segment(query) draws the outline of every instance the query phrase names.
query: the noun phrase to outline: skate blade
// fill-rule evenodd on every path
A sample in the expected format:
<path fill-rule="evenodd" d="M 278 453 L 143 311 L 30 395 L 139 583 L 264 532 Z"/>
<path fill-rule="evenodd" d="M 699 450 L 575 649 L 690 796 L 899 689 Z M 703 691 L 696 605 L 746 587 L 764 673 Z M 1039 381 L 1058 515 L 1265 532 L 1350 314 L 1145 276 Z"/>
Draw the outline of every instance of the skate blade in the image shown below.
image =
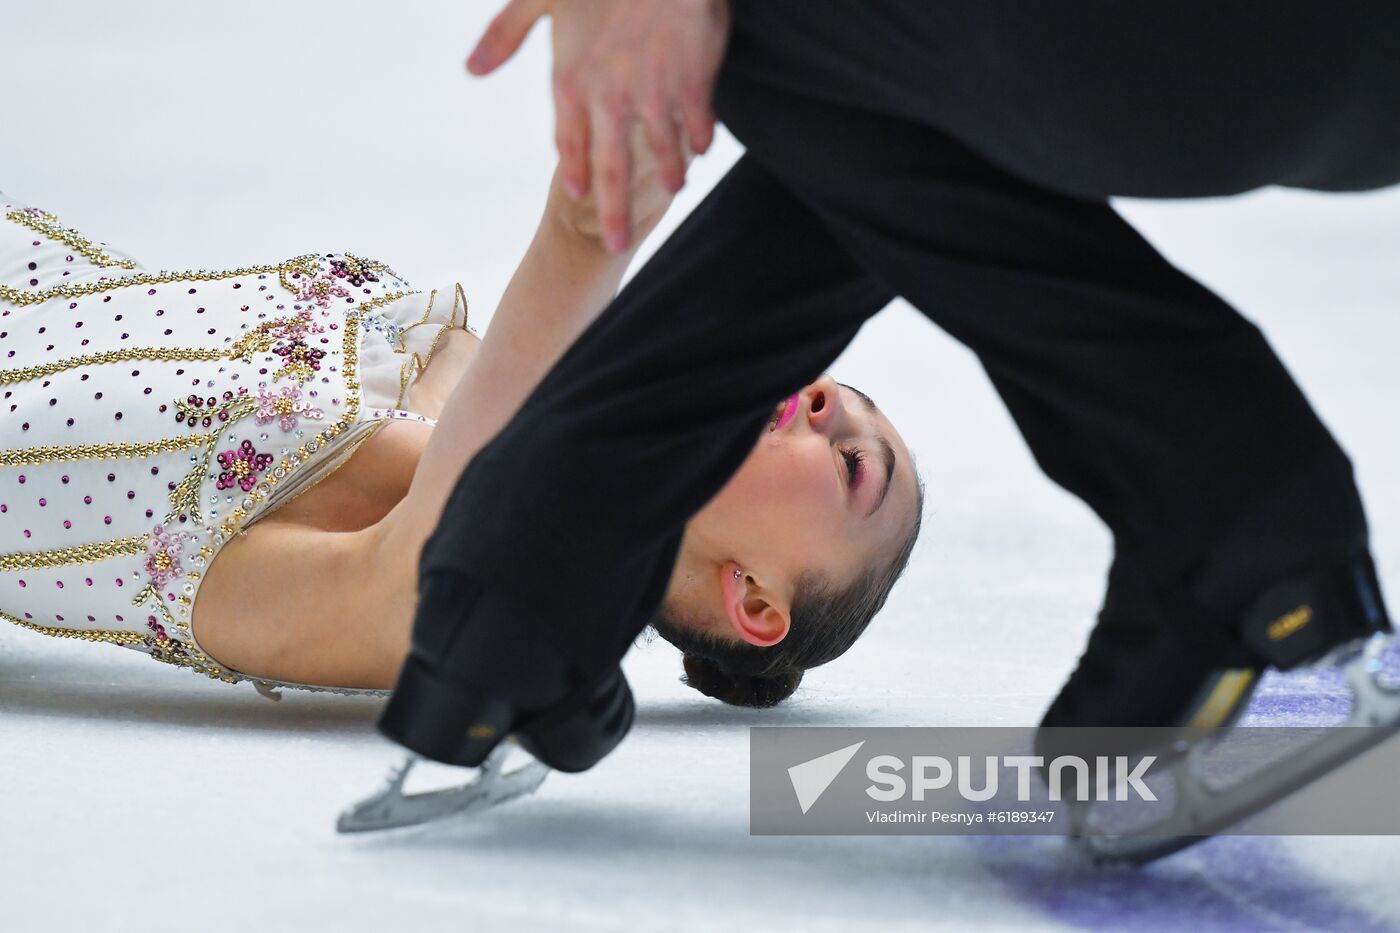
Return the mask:
<path fill-rule="evenodd" d="M 482 763 L 475 778 L 466 784 L 427 792 L 407 794 L 403 792 L 404 782 L 419 757 L 410 755 L 402 766 L 392 770 L 386 785 L 381 791 L 343 811 L 337 820 L 337 832 L 344 834 L 392 829 L 425 824 L 454 816 L 483 812 L 508 801 L 535 792 L 552 769 L 535 759 L 508 772 L 504 771 L 504 762 L 515 739 L 509 738 L 495 748 Z"/>
<path fill-rule="evenodd" d="M 1098 825 L 1092 803 L 1070 803 L 1071 844 L 1094 862 L 1141 865 L 1186 848 L 1265 809 L 1343 765 L 1393 735 L 1400 726 L 1400 689 L 1385 685 L 1380 678 L 1381 656 L 1393 643 L 1394 635 L 1378 634 L 1363 642 L 1341 647 L 1320 664 L 1340 667 L 1352 691 L 1352 708 L 1346 723 L 1323 730 L 1323 736 L 1295 753 L 1253 774 L 1247 781 L 1219 790 L 1212 789 L 1203 777 L 1202 759 L 1215 740 L 1197 740 L 1167 768 L 1173 779 L 1177 799 L 1169 817 L 1129 834 L 1106 832 Z"/>

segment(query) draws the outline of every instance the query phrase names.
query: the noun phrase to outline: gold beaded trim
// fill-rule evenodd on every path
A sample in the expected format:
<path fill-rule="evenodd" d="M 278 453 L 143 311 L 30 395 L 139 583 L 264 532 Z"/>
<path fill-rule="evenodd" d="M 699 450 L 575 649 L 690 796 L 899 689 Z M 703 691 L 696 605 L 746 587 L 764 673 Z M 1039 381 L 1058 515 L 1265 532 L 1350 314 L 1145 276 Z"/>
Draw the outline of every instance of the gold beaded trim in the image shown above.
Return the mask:
<path fill-rule="evenodd" d="M 347 311 L 342 344 L 342 364 L 347 392 L 346 409 L 335 423 L 322 430 L 313 439 L 282 459 L 274 470 L 245 496 L 253 505 L 233 509 L 220 524 L 216 537 L 218 545 L 237 531 L 250 510 L 274 487 L 323 443 L 340 434 L 356 421 L 360 405 L 358 371 L 358 338 L 360 317 L 364 314 L 417 292 L 404 291 L 381 296 Z M 156 643 L 151 649 L 151 656 L 160 661 L 186 667 L 224 682 L 233 683 L 246 678 L 224 668 L 202 651 L 194 640 L 189 621 L 175 621 L 174 627 L 188 638 L 188 642 L 154 639 Z M 60 637 L 133 646 L 146 645 L 146 635 L 120 630 L 78 630 L 40 626 L 0 611 L 0 616 L 31 630 Z M 188 617 L 194 603 L 187 597 L 180 597 L 181 615 Z M 136 542 L 135 554 L 145 550 L 147 534 L 127 540 Z M 207 558 L 215 550 L 204 544 L 197 553 Z M 162 600 L 157 599 L 157 604 L 168 619 L 172 618 Z"/>
<path fill-rule="evenodd" d="M 193 522 L 202 523 L 204 519 L 199 504 L 199 494 L 206 471 L 222 433 L 238 421 L 257 410 L 259 403 L 258 397 L 245 395 L 232 400 L 225 409 L 231 417 L 217 430 L 202 436 L 208 441 L 198 460 L 169 494 L 171 509 L 162 519 L 167 524 L 174 522 L 181 511 L 188 512 Z M 193 416 L 192 408 L 183 400 L 177 400 L 176 404 L 180 411 Z"/>
<path fill-rule="evenodd" d="M 250 275 L 276 273 L 283 287 L 294 294 L 299 291 L 290 282 L 291 275 L 315 275 L 319 268 L 320 257 L 315 254 L 306 254 L 275 265 L 252 266 L 220 271 L 202 270 L 168 271 L 153 273 L 140 272 L 135 275 L 89 282 L 66 283 L 35 291 L 27 291 L 0 283 L 0 299 L 19 306 L 39 304 L 54 298 L 76 298 L 137 285 L 164 284 L 179 281 L 213 281 Z"/>
<path fill-rule="evenodd" d="M 193 434 L 144 442 L 121 442 L 75 445 L 44 445 L 35 447 L 0 451 L 0 466 L 40 465 L 55 462 L 94 459 L 108 459 L 145 457 L 162 452 L 176 452 L 192 447 L 204 446 L 217 436 L 218 431 L 202 434 Z"/>
<path fill-rule="evenodd" d="M 63 243 L 99 267 L 113 266 L 135 270 L 136 264 L 130 260 L 118 260 L 102 249 L 100 245 L 86 238 L 75 229 L 62 225 L 53 214 L 35 208 L 10 210 L 6 215 L 6 219 L 24 226 L 49 238 Z"/>
<path fill-rule="evenodd" d="M 207 435 L 209 442 L 199 460 L 171 492 L 171 508 L 163 519 L 168 525 L 184 510 L 198 523 L 204 523 L 204 514 L 199 508 L 199 492 L 219 439 L 234 423 L 258 409 L 258 400 L 250 395 L 230 403 L 230 418 L 219 430 Z M 251 363 L 253 353 L 265 350 L 277 340 L 266 331 L 284 321 L 265 321 L 254 331 L 250 331 L 227 352 L 230 359 L 242 359 Z M 346 313 L 346 327 L 350 327 L 350 314 L 363 314 L 410 294 L 407 290 L 398 293 L 384 294 Z"/>
<path fill-rule="evenodd" d="M 198 496 L 210 461 L 222 431 L 217 431 L 204 436 L 209 439 L 198 460 L 169 494 L 171 508 L 161 520 L 168 525 L 173 522 L 181 511 L 187 511 L 192 521 L 202 523 L 204 519 L 200 509 Z"/>
<path fill-rule="evenodd" d="M 26 629 L 55 637 L 75 639 L 94 642 L 104 642 L 129 646 L 142 644 L 146 637 L 140 633 L 120 630 L 87 630 L 45 626 L 22 619 L 0 609 L 0 617 Z"/>
<path fill-rule="evenodd" d="M 460 283 L 455 283 L 454 303 L 450 320 L 439 328 L 429 349 L 427 359 L 422 359 L 416 351 L 411 354 L 412 359 L 405 362 L 401 368 L 401 380 L 400 391 L 395 403 L 395 408 L 401 408 L 409 383 L 415 374 L 414 369 L 420 374 L 425 371 L 432 359 L 443 333 L 449 328 L 459 326 L 465 329 L 467 324 L 467 301 Z M 421 320 L 399 330 L 396 336 L 399 347 L 392 348 L 394 353 L 402 354 L 408 351 L 402 335 L 429 321 L 434 302 L 437 294 L 437 289 L 433 289 L 430 294 L 428 305 Z M 459 306 L 464 314 L 460 325 L 456 322 Z"/>
<path fill-rule="evenodd" d="M 34 552 L 14 552 L 0 555 L 0 571 L 51 568 L 101 560 L 116 556 L 130 556 L 146 552 L 146 533 L 124 538 L 79 545 L 73 547 Z"/>
<path fill-rule="evenodd" d="M 349 462 L 354 452 L 367 441 L 377 434 L 379 430 L 395 419 L 389 418 L 381 418 L 359 439 L 349 448 L 336 466 L 324 474 L 315 482 L 298 489 L 295 493 L 258 517 L 254 523 L 261 523 L 283 508 L 291 502 L 311 489 L 318 486 Z M 237 533 L 245 536 L 248 530 L 244 528 Z"/>
<path fill-rule="evenodd" d="M 150 635 L 142 637 L 153 659 L 190 668 L 230 683 L 236 682 L 236 678 L 224 672 L 196 647 L 174 639 L 153 629 Z M 153 583 L 149 583 L 131 600 L 132 606 L 143 607 L 149 601 L 154 601 L 157 610 L 168 625 L 184 634 L 189 634 L 189 626 L 176 620 Z M 198 579 L 198 572 L 192 570 L 186 575 L 193 579 Z M 185 604 L 189 602 L 188 597 L 180 597 Z"/>
<path fill-rule="evenodd" d="M 406 290 L 398 292 L 389 293 L 355 306 L 347 311 L 347 326 L 351 315 L 356 317 L 355 326 L 358 327 L 358 318 L 379 308 L 408 296 L 422 293 L 417 290 Z M 351 353 L 351 357 L 357 357 L 357 345 L 355 345 Z M 353 375 L 353 367 L 347 367 L 350 371 Z"/>
<path fill-rule="evenodd" d="M 252 274 L 277 273 L 282 286 L 293 293 L 299 292 L 288 280 L 293 273 L 316 275 L 320 268 L 321 257 L 316 254 L 305 254 L 275 265 L 247 267 L 223 271 L 202 270 L 178 272 L 139 273 L 133 276 L 95 282 L 63 284 L 31 292 L 0 283 L 0 299 L 16 305 L 37 304 L 55 297 L 70 298 L 85 296 L 128 286 L 158 284 L 184 280 L 212 281 Z M 13 209 L 5 214 L 7 219 L 67 245 L 100 267 L 115 267 L 134 270 L 138 267 L 132 260 L 118 260 L 75 229 L 62 225 L 53 213 L 34 208 Z M 404 280 L 385 263 L 343 254 L 354 266 L 388 274 L 400 282 Z"/>
<path fill-rule="evenodd" d="M 115 351 L 104 351 L 55 361 L 51 363 L 0 372 L 0 384 L 8 384 L 40 378 L 68 369 L 97 364 L 135 360 L 179 361 L 211 361 L 225 358 L 228 354 L 222 349 L 134 347 Z"/>
<path fill-rule="evenodd" d="M 342 367 L 348 392 L 345 410 L 337 421 L 320 431 L 315 437 L 281 460 L 275 469 L 266 474 L 266 479 L 249 491 L 245 497 L 251 504 L 232 509 L 219 525 L 215 540 L 219 544 L 236 533 L 249 512 L 274 487 L 323 444 L 344 431 L 356 421 L 360 403 L 359 382 L 357 377 L 359 320 L 361 315 L 411 293 L 406 292 L 382 296 L 347 313 L 342 345 Z M 157 659 L 186 664 L 216 679 L 232 682 L 243 678 L 220 667 L 198 649 L 186 623 L 177 623 L 178 627 L 190 635 L 190 642 L 184 647 L 195 652 L 195 656 L 204 667 L 188 662 L 176 655 L 168 657 L 153 654 Z M 187 600 L 182 603 L 181 614 L 187 616 L 193 605 Z M 205 555 L 205 547 L 199 552 Z"/>
<path fill-rule="evenodd" d="M 197 672 L 226 683 L 235 683 L 244 678 L 223 668 L 201 651 L 187 643 L 156 635 L 152 635 L 150 641 L 150 654 L 152 658 L 159 661 L 189 668 Z"/>
<path fill-rule="evenodd" d="M 242 358 L 249 363 L 253 353 L 270 348 L 276 340 L 265 333 L 267 329 L 282 322 L 266 321 L 245 335 L 227 350 L 198 348 L 133 348 L 89 354 L 45 364 L 0 372 L 0 384 L 10 384 L 44 377 L 60 371 L 89 365 L 136 360 L 179 361 L 208 361 Z M 291 272 L 308 272 L 300 263 L 315 256 L 303 256 L 277 267 L 284 286 L 290 291 L 297 292 L 284 278 Z M 374 299 L 357 308 L 362 314 L 373 308 L 416 292 L 406 291 Z M 395 275 L 382 263 L 369 263 L 373 269 Z M 273 272 L 273 266 L 260 269 L 236 270 L 233 274 L 251 271 Z M 454 301 L 454 321 L 457 307 Z M 459 296 L 462 288 L 457 285 Z M 0 285 L 0 297 L 4 287 Z"/>
<path fill-rule="evenodd" d="M 40 625 L 17 617 L 0 609 L 0 617 L 28 630 L 53 637 L 66 638 L 99 643 L 109 643 L 131 648 L 148 648 L 152 657 L 165 662 L 187 667 L 211 677 L 230 683 L 236 682 L 239 678 L 223 670 L 203 653 L 182 643 L 154 635 L 147 636 L 137 632 L 118 630 L 86 630 Z"/>
<path fill-rule="evenodd" d="M 162 616 L 168 624 L 178 627 L 183 627 L 174 617 L 166 605 L 154 583 L 148 583 L 130 600 L 133 606 L 142 606 L 149 600 L 153 600 Z M 192 570 L 189 575 L 194 576 L 196 572 Z"/>
<path fill-rule="evenodd" d="M 346 464 L 357 449 L 377 434 L 379 430 L 393 419 L 384 418 L 380 420 L 347 450 L 340 463 L 311 485 L 304 486 L 274 508 L 273 512 L 280 509 L 326 479 Z M 406 296 L 420 293 L 415 291 L 391 294 L 368 302 L 356 309 L 361 316 L 374 310 Z M 261 521 L 270 516 L 272 512 L 265 512 L 257 521 Z M 430 306 L 433 298 L 430 294 Z M 246 530 L 237 533 L 245 534 Z"/>

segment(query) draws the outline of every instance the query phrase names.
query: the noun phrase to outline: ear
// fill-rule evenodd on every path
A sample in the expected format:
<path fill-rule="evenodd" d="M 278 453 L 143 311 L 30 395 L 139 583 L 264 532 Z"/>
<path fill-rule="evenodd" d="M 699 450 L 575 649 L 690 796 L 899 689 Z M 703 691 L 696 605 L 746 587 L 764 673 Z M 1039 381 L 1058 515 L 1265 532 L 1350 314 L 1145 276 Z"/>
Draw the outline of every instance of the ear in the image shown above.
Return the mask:
<path fill-rule="evenodd" d="M 782 596 L 767 591 L 742 572 L 737 563 L 728 560 L 719 568 L 725 613 L 737 634 L 748 643 L 767 648 L 783 640 L 790 628 L 790 606 Z"/>

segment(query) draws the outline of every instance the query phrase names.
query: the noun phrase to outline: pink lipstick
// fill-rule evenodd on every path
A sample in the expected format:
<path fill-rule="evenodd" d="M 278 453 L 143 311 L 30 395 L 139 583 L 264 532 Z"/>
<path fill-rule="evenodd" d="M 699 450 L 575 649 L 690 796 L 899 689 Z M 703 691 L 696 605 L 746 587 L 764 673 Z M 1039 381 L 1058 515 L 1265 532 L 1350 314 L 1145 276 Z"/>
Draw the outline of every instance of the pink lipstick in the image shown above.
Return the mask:
<path fill-rule="evenodd" d="M 770 428 L 770 432 L 777 431 L 790 421 L 797 411 L 799 399 L 799 393 L 794 393 L 787 401 L 784 409 Z"/>

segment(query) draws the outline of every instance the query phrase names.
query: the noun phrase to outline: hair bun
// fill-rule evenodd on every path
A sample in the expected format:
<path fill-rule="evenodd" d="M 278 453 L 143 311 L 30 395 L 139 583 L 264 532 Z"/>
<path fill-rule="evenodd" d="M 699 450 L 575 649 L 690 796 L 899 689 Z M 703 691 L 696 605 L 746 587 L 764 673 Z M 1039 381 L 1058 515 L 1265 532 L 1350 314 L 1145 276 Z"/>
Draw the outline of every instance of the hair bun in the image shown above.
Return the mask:
<path fill-rule="evenodd" d="M 804 672 L 800 669 L 791 668 L 770 676 L 754 676 L 728 671 L 712 659 L 686 653 L 683 658 L 685 674 L 681 678 L 682 682 L 706 695 L 732 705 L 762 708 L 773 706 L 790 696 L 801 682 Z"/>

